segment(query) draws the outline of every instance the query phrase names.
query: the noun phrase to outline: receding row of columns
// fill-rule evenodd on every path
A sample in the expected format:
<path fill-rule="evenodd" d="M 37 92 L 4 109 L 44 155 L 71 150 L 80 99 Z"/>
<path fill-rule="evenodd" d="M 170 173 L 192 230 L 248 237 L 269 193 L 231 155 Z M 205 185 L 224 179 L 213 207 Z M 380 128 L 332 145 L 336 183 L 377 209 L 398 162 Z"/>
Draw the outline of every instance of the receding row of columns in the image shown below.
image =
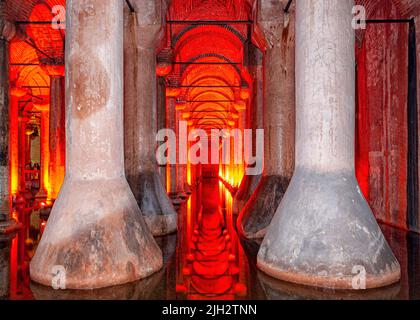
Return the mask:
<path fill-rule="evenodd" d="M 266 48 L 264 58 L 263 126 L 264 130 L 264 173 L 257 188 L 241 211 L 238 220 L 238 231 L 247 238 L 263 238 L 274 214 L 287 188 L 294 169 L 294 139 L 295 105 L 294 101 L 295 97 L 294 84 L 295 74 L 294 47 L 294 14 L 278 14 L 283 12 L 281 2 L 261 1 L 259 9 L 259 25 L 266 38 Z"/>
<path fill-rule="evenodd" d="M 156 1 L 133 1 L 136 12 L 125 12 L 129 15 L 125 29 L 125 87 L 124 105 L 125 119 L 125 171 L 129 183 L 147 223 L 153 235 L 164 235 L 177 231 L 177 214 L 167 194 L 159 174 L 155 156 L 156 136 L 158 122 L 157 113 L 157 83 L 155 65 L 155 48 L 161 26 L 160 7 L 156 5 Z"/>
<path fill-rule="evenodd" d="M 0 118 L 0 194 L 0 240 L 8 239 L 13 236 L 18 227 L 17 223 L 10 218 L 10 209 L 12 198 L 10 186 L 10 162 L 11 158 L 10 139 L 10 119 L 11 111 L 9 107 L 10 103 L 9 86 L 9 41 L 12 40 L 16 33 L 14 25 L 6 20 L 5 10 L 6 8 L 6 1 L 2 0 L 0 3 Z"/>
<path fill-rule="evenodd" d="M 146 277 L 162 267 L 162 254 L 149 229 L 125 177 L 124 166 L 123 95 L 123 2 L 110 0 L 98 0 L 82 1 L 68 0 L 67 4 L 66 61 L 67 70 L 66 79 L 66 158 L 66 174 L 63 186 L 52 210 L 49 220 L 30 267 L 31 278 L 35 281 L 48 286 L 52 285 L 54 267 L 61 266 L 65 274 L 67 288 L 82 289 L 103 287 L 129 282 Z M 99 26 L 103 32 L 97 32 Z"/>
<path fill-rule="evenodd" d="M 157 36 L 158 9 L 149 7 L 152 2 L 134 1 L 139 14 L 132 14 L 128 28 L 132 31 L 131 47 L 125 49 L 134 56 L 132 75 L 126 75 L 126 85 L 132 95 L 126 97 L 126 140 L 134 149 L 126 157 L 124 171 L 123 79 L 123 2 L 108 0 L 83 1 L 68 0 L 67 5 L 66 63 L 67 67 L 66 88 L 66 149 L 67 155 L 65 180 L 34 258 L 31 263 L 31 279 L 46 285 L 52 284 L 54 266 L 64 266 L 67 288 L 85 289 L 120 284 L 148 276 L 162 267 L 162 255 L 151 234 L 166 233 L 174 228 L 172 206 L 165 212 L 164 207 L 170 203 L 156 170 L 154 140 L 157 119 L 155 100 L 154 40 Z M 311 285 L 353 289 L 354 267 L 362 267 L 366 270 L 367 288 L 382 286 L 398 281 L 400 274 L 399 265 L 386 242 L 359 188 L 354 173 L 354 32 L 351 28 L 352 0 L 301 0 L 296 2 L 296 133 L 295 170 L 290 184 L 271 222 L 258 255 L 258 267 L 270 275 L 284 280 Z M 268 129 L 264 185 L 280 188 L 276 197 L 281 198 L 293 167 L 291 134 L 293 113 L 292 101 L 286 101 L 279 113 L 280 95 L 290 97 L 293 87 L 287 87 L 280 93 L 274 81 L 266 81 L 264 129 Z M 278 81 L 288 81 L 292 78 L 290 38 L 274 39 L 274 45 L 266 51 L 265 66 L 273 70 L 269 75 Z M 263 87 L 262 76 L 263 69 L 260 65 L 256 71 L 259 75 L 257 103 L 261 104 Z M 273 27 L 284 34 L 288 28 L 270 20 L 266 31 Z M 263 234 L 259 231 L 242 225 L 243 233 Z M 244 184 L 251 186 L 259 177 L 246 178 Z M 132 141 L 127 141 L 127 137 L 135 136 L 134 127 L 142 133 Z M 273 215 L 272 204 L 264 217 Z M 124 174 L 126 173 L 136 197 L 130 189 Z M 255 116 L 255 129 L 262 125 Z M 105 32 L 94 32 L 101 25 Z M 2 153 L 8 146 L 2 142 Z M 248 207 L 250 213 L 259 211 Z M 171 190 L 177 191 L 176 182 Z"/>

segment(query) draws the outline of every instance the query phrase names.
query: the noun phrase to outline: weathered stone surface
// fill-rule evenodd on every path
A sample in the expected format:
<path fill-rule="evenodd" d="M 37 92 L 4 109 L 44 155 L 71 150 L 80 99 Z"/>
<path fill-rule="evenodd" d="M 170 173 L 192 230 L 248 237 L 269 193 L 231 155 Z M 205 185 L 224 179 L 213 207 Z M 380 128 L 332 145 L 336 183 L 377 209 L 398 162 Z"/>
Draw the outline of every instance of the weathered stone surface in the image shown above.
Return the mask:
<path fill-rule="evenodd" d="M 357 183 L 354 166 L 355 74 L 347 71 L 354 68 L 355 59 L 354 48 L 354 31 L 351 27 L 351 10 L 354 2 L 350 0 L 314 0 L 310 1 L 298 1 L 296 5 L 296 86 L 297 91 L 296 110 L 296 169 L 291 182 L 274 217 L 258 253 L 257 264 L 260 269 L 273 277 L 288 281 L 307 285 L 343 289 L 356 289 L 353 280 L 359 269 L 365 271 L 366 288 L 374 288 L 388 285 L 400 280 L 400 266 L 387 243 Z"/>
<path fill-rule="evenodd" d="M 137 13 L 126 12 L 126 19 L 124 49 L 125 61 L 125 89 L 124 108 L 125 120 L 124 124 L 125 138 L 125 164 L 127 179 L 141 209 L 151 230 L 154 235 L 162 235 L 176 231 L 177 225 L 176 211 L 170 202 L 162 182 L 158 177 L 158 168 L 155 155 L 157 126 L 157 89 L 155 48 L 161 26 L 159 1 L 132 1 Z"/>
<path fill-rule="evenodd" d="M 9 55 L 8 52 L 9 48 L 8 43 L 0 33 L 0 223 L 8 220 L 10 212 L 9 177 L 9 77 L 8 59 Z"/>
<path fill-rule="evenodd" d="M 363 192 L 378 220 L 400 228 L 407 229 L 407 209 L 408 147 L 407 91 L 408 43 L 407 24 L 389 24 L 368 25 L 364 35 L 364 41 L 357 54 L 358 93 L 356 173 Z M 399 19 L 401 15 L 391 1 L 385 0 L 369 15 L 369 19 Z"/>
<path fill-rule="evenodd" d="M 250 198 L 256 189 L 261 179 L 262 175 L 245 175 L 241 183 L 237 193 L 235 195 L 233 203 L 233 213 L 237 215 L 242 211 L 242 209 L 247 202 Z"/>
<path fill-rule="evenodd" d="M 50 163 L 49 164 L 49 178 L 51 198 L 56 199 L 63 182 L 65 174 L 65 103 L 64 95 L 65 97 L 64 89 L 64 75 L 51 75 L 50 103 L 49 144 Z"/>
<path fill-rule="evenodd" d="M 66 63 L 67 67 L 66 86 L 66 128 L 67 148 L 66 177 L 58 198 L 55 202 L 47 225 L 30 266 L 31 279 L 46 286 L 53 286 L 53 268 L 57 266 L 64 268 L 66 279 L 65 284 L 67 289 L 91 289 L 127 283 L 150 275 L 162 267 L 162 253 L 150 233 L 124 175 L 122 94 L 123 76 L 123 2 L 109 0 L 87 0 L 79 1 L 69 0 L 67 6 Z"/>
<path fill-rule="evenodd" d="M 295 174 L 270 226 L 269 230 L 263 242 L 258 255 L 258 267 L 265 272 L 274 277 L 284 280 L 309 285 L 335 288 L 340 289 L 352 289 L 353 270 L 354 266 L 363 266 L 366 271 L 366 287 L 371 288 L 388 285 L 399 280 L 400 274 L 400 267 L 387 243 L 358 186 L 355 177 L 344 172 L 330 173 L 318 173 L 303 169 L 298 169 Z"/>
<path fill-rule="evenodd" d="M 417 103 L 418 111 L 420 108 L 420 56 L 420 15 L 417 15 L 415 19 L 416 33 L 417 58 Z M 419 206 L 417 215 L 416 219 L 419 223 L 418 222 L 418 227 L 413 229 L 412 231 L 419 232 L 420 234 L 420 206 Z M 418 112 L 418 123 L 420 123 L 420 112 Z M 418 135 L 418 145 L 420 145 L 420 135 Z M 420 172 L 420 162 L 419 160 L 418 167 L 418 172 Z"/>
<path fill-rule="evenodd" d="M 152 172 L 141 172 L 136 182 L 132 184 L 132 188 L 134 194 L 140 203 L 140 208 L 149 227 L 153 235 L 162 235 L 176 232 L 177 228 L 177 214 L 174 210 L 172 203 L 171 203 L 161 182 L 160 175 L 154 171 Z M 167 213 L 174 211 L 171 215 Z"/>
<path fill-rule="evenodd" d="M 260 283 L 263 288 L 265 296 L 269 300 L 390 300 L 398 298 L 398 295 L 400 291 L 400 284 L 398 283 L 382 288 L 367 290 L 352 291 L 346 290 L 331 290 L 323 288 L 317 288 L 305 286 L 301 286 L 273 278 L 260 271 L 258 271 L 257 275 Z"/>
<path fill-rule="evenodd" d="M 263 175 L 261 181 L 254 193 L 246 204 L 242 210 L 238 219 L 238 232 L 243 236 L 250 239 L 261 238 L 265 236 L 268 227 L 277 209 L 289 183 L 289 177 L 284 178 L 280 176 L 267 176 Z"/>
<path fill-rule="evenodd" d="M 295 75 L 294 44 L 295 33 L 294 28 L 294 12 L 285 15 L 282 10 L 283 6 L 282 2 L 262 1 L 259 4 L 260 13 L 258 17 L 258 24 L 266 37 L 266 48 L 264 60 L 264 173 L 259 185 L 242 210 L 238 219 L 238 229 L 243 236 L 250 238 L 263 238 L 267 228 L 280 202 L 292 175 L 294 166 L 295 92 L 294 79 Z"/>

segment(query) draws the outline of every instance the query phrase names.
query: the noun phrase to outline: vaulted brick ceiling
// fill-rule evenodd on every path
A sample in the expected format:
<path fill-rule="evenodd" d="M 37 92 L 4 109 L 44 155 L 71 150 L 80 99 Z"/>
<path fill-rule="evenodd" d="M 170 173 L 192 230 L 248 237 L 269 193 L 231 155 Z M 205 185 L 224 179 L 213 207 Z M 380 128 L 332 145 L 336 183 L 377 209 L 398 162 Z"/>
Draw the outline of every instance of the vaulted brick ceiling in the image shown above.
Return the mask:
<path fill-rule="evenodd" d="M 47 57 L 58 62 L 63 60 L 64 50 L 64 30 L 57 31 L 43 25 L 21 25 L 22 29 L 28 34 L 31 45 L 23 41 L 16 41 L 12 44 L 13 52 L 11 59 L 11 63 L 37 63 L 41 59 Z M 166 0 L 171 2 L 169 15 L 173 20 L 181 19 L 224 19 L 228 18 L 240 20 L 249 18 L 249 13 L 254 5 L 254 0 Z M 65 5 L 65 0 L 6 0 L 6 10 L 4 14 L 9 21 L 39 21 L 52 19 L 51 9 L 57 5 Z M 420 14 L 420 0 L 356 0 L 356 4 L 363 4 L 367 9 L 367 17 L 371 17 L 383 1 L 392 1 L 396 8 L 401 18 L 415 16 Z M 48 78 L 39 66 L 16 66 L 10 71 L 17 81 L 28 85 L 37 83 L 43 86 L 48 86 Z M 45 90 L 35 90 L 34 94 L 46 94 Z M 289 0 L 281 0 L 285 5 Z"/>

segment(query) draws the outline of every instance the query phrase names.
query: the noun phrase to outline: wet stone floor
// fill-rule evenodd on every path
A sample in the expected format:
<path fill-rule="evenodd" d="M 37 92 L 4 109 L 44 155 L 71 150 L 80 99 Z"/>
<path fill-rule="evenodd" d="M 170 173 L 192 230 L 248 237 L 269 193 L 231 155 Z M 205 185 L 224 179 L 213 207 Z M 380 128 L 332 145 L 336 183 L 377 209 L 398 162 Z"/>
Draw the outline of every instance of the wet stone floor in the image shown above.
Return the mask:
<path fill-rule="evenodd" d="M 352 292 L 310 288 L 283 282 L 269 277 L 256 269 L 256 255 L 260 244 L 238 239 L 234 222 L 235 218 L 232 214 L 232 197 L 229 192 L 217 178 L 205 178 L 179 209 L 179 230 L 177 234 L 155 238 L 164 253 L 165 266 L 162 270 L 148 278 L 137 282 L 110 288 L 78 291 L 70 290 L 56 290 L 33 283 L 29 278 L 29 261 L 34 249 L 28 245 L 28 239 L 15 238 L 12 243 L 0 242 L 0 299 L 11 299 L 15 300 L 30 299 L 129 299 L 184 300 L 188 299 L 245 300 L 277 299 L 282 300 L 307 299 L 420 299 L 420 236 L 386 226 L 382 226 L 385 235 L 401 265 L 402 271 L 402 278 L 400 283 L 389 287 L 375 290 Z"/>

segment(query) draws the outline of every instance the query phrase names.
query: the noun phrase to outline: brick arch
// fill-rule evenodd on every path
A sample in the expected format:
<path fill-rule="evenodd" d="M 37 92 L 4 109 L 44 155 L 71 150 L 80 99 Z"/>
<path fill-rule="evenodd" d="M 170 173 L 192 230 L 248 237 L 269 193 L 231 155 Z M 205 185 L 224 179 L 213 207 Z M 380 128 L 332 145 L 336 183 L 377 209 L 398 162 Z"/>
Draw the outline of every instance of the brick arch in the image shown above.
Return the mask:
<path fill-rule="evenodd" d="M 56 5 L 60 5 L 65 6 L 65 0 L 7 0 L 6 11 L 6 15 L 9 20 L 14 21 L 27 21 L 31 15 L 32 11 L 35 6 L 40 4 L 44 4 L 51 8 Z"/>

